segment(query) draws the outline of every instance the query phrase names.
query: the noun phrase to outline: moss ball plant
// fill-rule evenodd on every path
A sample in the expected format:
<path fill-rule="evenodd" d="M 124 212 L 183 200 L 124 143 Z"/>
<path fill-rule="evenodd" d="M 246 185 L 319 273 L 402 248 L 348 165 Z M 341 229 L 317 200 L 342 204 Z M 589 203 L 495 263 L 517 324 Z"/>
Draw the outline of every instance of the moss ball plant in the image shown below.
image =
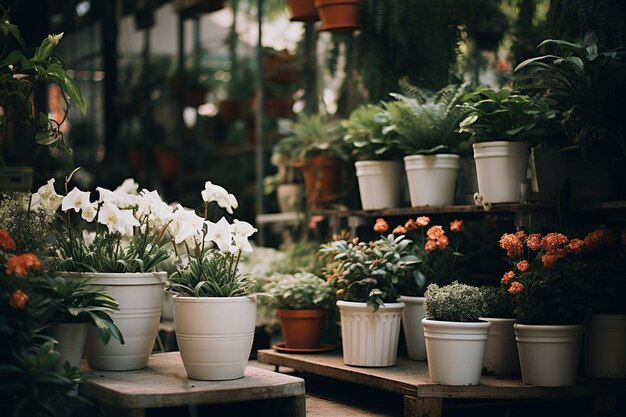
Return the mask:
<path fill-rule="evenodd" d="M 484 317 L 497 318 L 514 318 L 514 309 L 511 298 L 504 288 L 491 286 L 482 286 L 480 288 L 487 306 L 487 311 Z"/>
<path fill-rule="evenodd" d="M 487 313 L 487 306 L 480 288 L 461 283 L 455 281 L 452 283 L 441 287 L 436 284 L 430 284 L 425 293 L 425 301 L 424 303 L 427 319 L 442 321 L 463 322 L 476 322 Z"/>

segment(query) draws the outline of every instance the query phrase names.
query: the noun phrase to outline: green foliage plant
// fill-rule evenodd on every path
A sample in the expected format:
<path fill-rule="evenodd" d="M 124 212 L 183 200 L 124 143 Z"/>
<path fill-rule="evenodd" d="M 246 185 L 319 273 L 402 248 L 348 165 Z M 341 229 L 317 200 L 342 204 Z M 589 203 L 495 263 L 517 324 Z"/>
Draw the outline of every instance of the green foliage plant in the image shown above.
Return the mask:
<path fill-rule="evenodd" d="M 5 193 L 0 193 L 0 229 L 6 230 L 13 238 L 20 249 L 25 252 L 31 252 L 40 254 L 44 252 L 47 243 L 50 243 L 50 236 L 53 232 L 54 213 L 40 206 L 34 208 L 31 194 L 22 192 L 7 192 Z"/>
<path fill-rule="evenodd" d="M 0 21 L 0 39 L 2 46 L 0 53 L 0 104 L 4 110 L 0 118 L 0 129 L 6 129 L 9 124 L 15 122 L 21 122 L 31 126 L 35 129 L 35 141 L 41 145 L 56 147 L 71 153 L 71 149 L 64 143 L 63 134 L 60 128 L 68 116 L 70 105 L 74 104 L 84 114 L 88 106 L 76 83 L 65 69 L 63 62 L 54 50 L 64 34 L 48 35 L 39 46 L 32 49 L 27 48 L 16 25 L 12 24 L 7 10 L 2 6 L 0 10 L 2 17 Z M 64 116 L 60 122 L 50 117 L 44 112 L 34 115 L 32 109 L 31 98 L 35 92 L 50 85 L 57 85 L 61 90 L 61 95 L 65 103 Z"/>
<path fill-rule="evenodd" d="M 567 140 L 563 145 L 577 145 L 586 159 L 589 153 L 598 152 L 611 158 L 626 156 L 626 129 L 623 122 L 624 110 L 626 103 L 626 51 L 622 48 L 603 52 L 599 49 L 597 36 L 593 33 L 586 35 L 584 43 L 574 43 L 556 39 L 547 39 L 539 44 L 537 48 L 551 48 L 556 52 L 527 59 L 516 67 L 516 85 L 520 90 L 548 99 L 551 107 L 558 112 L 557 121 Z"/>
<path fill-rule="evenodd" d="M 426 318 L 432 320 L 456 322 L 478 322 L 480 317 L 484 317 L 487 311 L 487 305 L 483 297 L 481 290 L 477 287 L 461 283 L 455 281 L 450 284 L 442 286 L 433 283 L 428 286 L 425 295 L 425 300 L 424 305 L 426 313 Z"/>
<path fill-rule="evenodd" d="M 470 134 L 470 142 L 474 143 L 494 141 L 508 141 L 529 142 L 533 144 L 540 142 L 545 135 L 549 134 L 549 129 L 556 116 L 556 111 L 552 109 L 547 99 L 533 97 L 505 89 L 498 91 L 481 87 L 474 92 L 467 95 L 460 107 L 467 112 L 467 117 L 459 123 L 459 132 L 466 132 Z"/>
<path fill-rule="evenodd" d="M 281 309 L 297 310 L 306 309 L 330 309 L 335 299 L 335 291 L 330 283 L 316 275 L 308 272 L 300 272 L 295 274 L 275 274 L 269 277 L 268 281 L 262 288 L 262 292 L 273 297 L 274 306 Z"/>
<path fill-rule="evenodd" d="M 401 156 L 397 147 L 392 141 L 393 136 L 393 132 L 390 128 L 391 121 L 389 112 L 384 109 L 382 105 L 364 104 L 352 111 L 348 119 L 342 121 L 342 126 L 346 132 L 343 139 L 350 148 L 352 157 L 357 160 L 399 160 Z"/>
<path fill-rule="evenodd" d="M 463 147 L 463 142 L 467 142 L 467 135 L 458 132 L 458 125 L 463 118 L 466 111 L 458 105 L 469 90 L 467 84 L 450 84 L 435 92 L 410 85 L 405 79 L 399 83 L 404 94 L 391 93 L 395 101 L 386 102 L 385 106 L 390 116 L 390 127 L 396 134 L 393 139 L 397 147 L 406 155 L 425 155 L 441 153 L 460 153 Z"/>
<path fill-rule="evenodd" d="M 335 121 L 328 121 L 318 113 L 311 114 L 299 113 L 297 121 L 293 123 L 290 133 L 282 138 L 275 146 L 273 151 L 286 155 L 290 163 L 301 162 L 313 156 L 322 155 L 348 160 L 348 152 L 343 141 L 344 135 L 339 122 Z"/>
<path fill-rule="evenodd" d="M 396 302 L 398 296 L 396 286 L 401 275 L 414 268 L 418 261 L 416 257 L 410 253 L 409 247 L 412 242 L 403 235 L 396 236 L 390 234 L 386 236 L 381 236 L 377 241 L 363 242 L 355 238 L 350 240 L 342 238 L 323 244 L 320 248 L 319 253 L 326 261 L 324 272 L 328 280 L 336 289 L 336 295 L 339 300 L 358 302 L 364 302 L 375 311 L 384 304 Z"/>
<path fill-rule="evenodd" d="M 494 318 L 514 318 L 514 310 L 511 298 L 504 288 L 500 286 L 481 286 L 480 289 L 482 292 L 484 300 L 487 305 L 487 312 L 485 313 L 485 317 Z"/>

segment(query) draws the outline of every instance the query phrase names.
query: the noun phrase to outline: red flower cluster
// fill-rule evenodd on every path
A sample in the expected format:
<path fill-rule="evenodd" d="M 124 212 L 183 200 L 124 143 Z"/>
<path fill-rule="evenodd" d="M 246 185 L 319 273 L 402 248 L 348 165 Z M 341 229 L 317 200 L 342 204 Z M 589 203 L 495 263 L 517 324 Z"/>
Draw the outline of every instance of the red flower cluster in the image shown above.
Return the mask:
<path fill-rule="evenodd" d="M 36 270 L 40 268 L 40 261 L 35 255 L 31 254 L 22 254 L 20 255 L 16 255 L 8 258 L 7 263 L 7 267 L 6 272 L 9 276 L 14 273 L 19 276 L 24 277 L 28 275 L 28 270 Z"/>
<path fill-rule="evenodd" d="M 16 250 L 16 246 L 15 242 L 12 238 L 7 231 L 0 229 L 0 249 L 1 247 L 4 251 L 15 250 Z"/>
<path fill-rule="evenodd" d="M 26 305 L 29 300 L 29 298 L 27 294 L 21 290 L 17 290 L 12 293 L 10 298 L 9 300 L 9 304 L 12 308 L 17 309 L 23 309 L 27 306 Z"/>

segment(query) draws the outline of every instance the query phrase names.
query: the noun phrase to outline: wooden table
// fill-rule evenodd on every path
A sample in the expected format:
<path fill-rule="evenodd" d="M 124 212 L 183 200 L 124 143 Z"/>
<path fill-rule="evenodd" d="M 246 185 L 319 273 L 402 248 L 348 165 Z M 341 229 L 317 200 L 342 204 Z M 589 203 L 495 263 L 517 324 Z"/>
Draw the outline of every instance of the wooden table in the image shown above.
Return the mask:
<path fill-rule="evenodd" d="M 488 376 L 482 376 L 480 385 L 472 386 L 452 386 L 430 382 L 427 363 L 422 361 L 415 361 L 405 358 L 398 358 L 397 366 L 381 368 L 366 368 L 345 365 L 340 352 L 321 354 L 294 354 L 280 353 L 270 349 L 258 351 L 258 362 L 275 365 L 278 372 L 280 365 L 300 371 L 364 385 L 404 395 L 404 417 L 441 417 L 444 399 L 474 399 L 508 401 L 580 398 L 587 398 L 592 402 L 591 407 L 593 415 L 615 415 L 617 395 L 626 394 L 626 380 L 580 380 L 577 385 L 566 387 L 539 387 L 523 384 L 520 379 Z"/>
<path fill-rule="evenodd" d="M 144 415 L 147 408 L 173 407 L 208 404 L 226 404 L 252 401 L 271 402 L 272 415 L 290 417 L 305 417 L 305 391 L 303 379 L 254 367 L 247 367 L 243 378 L 229 381 L 201 381 L 188 379 L 178 351 L 151 355 L 146 369 L 132 371 L 104 371 L 92 370 L 83 364 L 83 381 L 79 388 L 79 393 L 93 402 L 101 406 L 108 415 L 119 417 L 126 416 L 140 417 Z"/>

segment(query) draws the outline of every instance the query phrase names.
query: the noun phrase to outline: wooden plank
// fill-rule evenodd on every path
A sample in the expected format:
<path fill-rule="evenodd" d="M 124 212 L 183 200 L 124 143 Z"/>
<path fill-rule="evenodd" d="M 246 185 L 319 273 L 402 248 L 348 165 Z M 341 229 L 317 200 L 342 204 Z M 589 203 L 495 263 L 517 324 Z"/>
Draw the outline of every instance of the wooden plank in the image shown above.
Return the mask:
<path fill-rule="evenodd" d="M 404 417 L 441 417 L 443 406 L 443 400 L 439 398 L 419 398 L 408 396 L 404 396 Z"/>
<path fill-rule="evenodd" d="M 539 387 L 523 384 L 519 378 L 505 378 L 489 376 L 482 376 L 480 385 L 472 386 L 459 386 L 445 385 L 431 382 L 428 373 L 427 363 L 422 361 L 414 361 L 404 358 L 398 358 L 397 366 L 385 368 L 361 368 L 344 365 L 340 353 L 308 355 L 279 353 L 269 349 L 258 351 L 258 361 L 263 363 L 289 367 L 301 371 L 330 377 L 419 398 L 493 399 L 523 399 L 585 397 L 622 393 L 626 393 L 626 382 L 622 380 L 613 381 L 603 380 L 580 380 L 578 384 L 570 387 Z"/>
<path fill-rule="evenodd" d="M 148 363 L 148 367 L 138 371 L 112 372 L 92 370 L 85 366 L 83 370 L 83 382 L 78 390 L 80 394 L 106 405 L 126 409 L 133 409 L 167 407 L 190 405 L 227 403 L 292 397 L 304 395 L 304 382 L 301 378 L 280 374 L 256 367 L 247 367 L 243 378 L 229 381 L 199 381 L 188 379 L 178 351 L 152 355 Z"/>

